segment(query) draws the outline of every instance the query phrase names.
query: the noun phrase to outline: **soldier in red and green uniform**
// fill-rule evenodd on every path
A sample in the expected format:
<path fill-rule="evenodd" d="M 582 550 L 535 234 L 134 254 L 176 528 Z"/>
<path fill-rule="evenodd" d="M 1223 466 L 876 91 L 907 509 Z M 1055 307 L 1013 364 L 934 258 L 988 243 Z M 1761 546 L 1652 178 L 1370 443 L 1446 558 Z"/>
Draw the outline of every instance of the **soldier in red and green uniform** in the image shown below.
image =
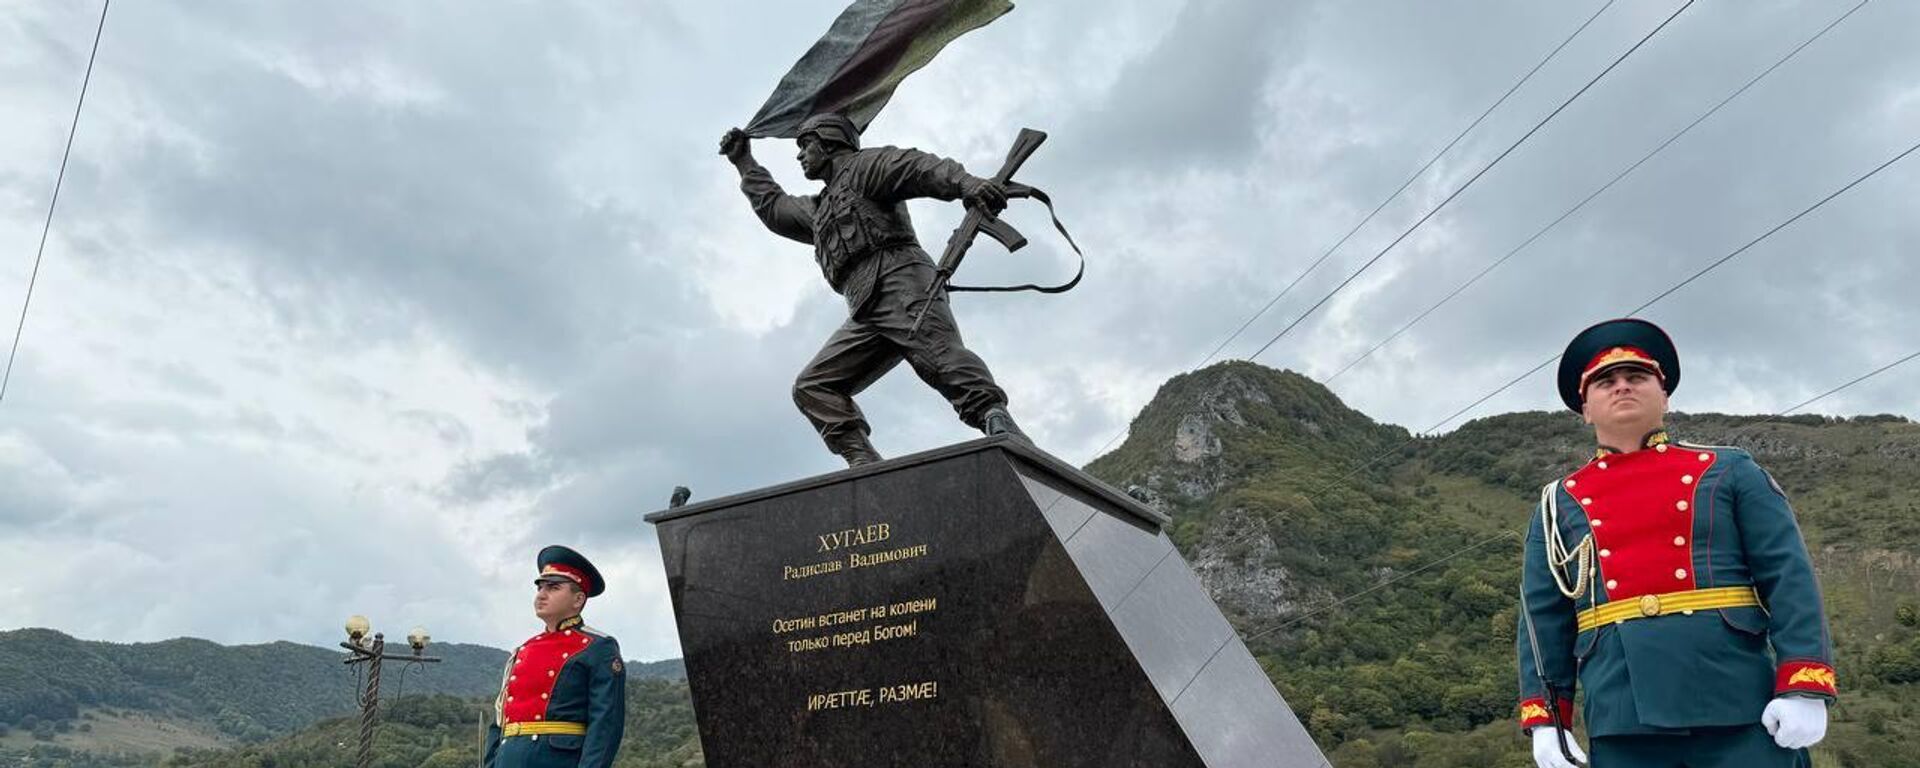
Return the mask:
<path fill-rule="evenodd" d="M 567 547 L 555 545 L 541 550 L 537 559 L 535 614 L 545 622 L 545 630 L 519 646 L 508 660 L 495 706 L 484 765 L 488 768 L 606 768 L 612 764 L 624 733 L 625 672 L 616 640 L 584 624 L 580 616 L 588 599 L 604 592 L 604 579 L 587 559 Z"/>
<path fill-rule="evenodd" d="M 1601 322 L 1576 336 L 1561 359 L 1558 381 L 1562 400 L 1594 427 L 1598 448 L 1587 465 L 1543 488 L 1526 540 L 1518 647 L 1521 725 L 1533 734 L 1535 760 L 1543 768 L 1570 768 L 1584 756 L 1569 737 L 1576 680 L 1586 694 L 1583 712 L 1596 768 L 1763 768 L 1810 765 L 1805 749 L 1825 736 L 1828 705 L 1836 694 L 1832 646 L 1813 569 L 1793 513 L 1780 486 L 1742 449 L 1674 442 L 1663 428 L 1668 399 L 1680 380 L 1680 365 L 1672 342 L 1661 329 L 1640 319 Z"/>

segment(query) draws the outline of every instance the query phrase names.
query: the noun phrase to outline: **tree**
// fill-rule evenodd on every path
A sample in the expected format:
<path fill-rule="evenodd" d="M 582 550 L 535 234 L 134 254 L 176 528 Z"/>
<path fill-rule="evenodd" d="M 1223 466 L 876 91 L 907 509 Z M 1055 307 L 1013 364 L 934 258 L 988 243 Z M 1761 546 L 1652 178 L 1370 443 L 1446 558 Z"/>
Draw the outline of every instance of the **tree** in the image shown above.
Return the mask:
<path fill-rule="evenodd" d="M 1868 667 L 1872 674 L 1888 683 L 1913 683 L 1920 682 L 1920 636 L 1905 643 L 1886 646 L 1875 650 L 1869 657 Z"/>
<path fill-rule="evenodd" d="M 433 753 L 427 760 L 420 764 L 419 768 L 466 768 L 474 763 L 475 757 L 471 748 L 464 749 L 449 747 Z"/>

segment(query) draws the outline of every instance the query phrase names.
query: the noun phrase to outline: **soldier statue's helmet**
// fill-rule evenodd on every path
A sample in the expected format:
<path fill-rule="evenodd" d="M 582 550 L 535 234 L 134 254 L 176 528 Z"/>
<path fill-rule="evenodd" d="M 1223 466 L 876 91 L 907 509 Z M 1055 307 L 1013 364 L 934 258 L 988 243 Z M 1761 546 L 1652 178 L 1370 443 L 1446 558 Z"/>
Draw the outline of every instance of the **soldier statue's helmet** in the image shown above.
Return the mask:
<path fill-rule="evenodd" d="M 536 563 L 539 574 L 535 580 L 536 584 L 560 581 L 571 581 L 579 586 L 588 597 L 596 597 L 604 592 L 605 582 L 598 570 L 586 558 L 570 548 L 559 545 L 551 545 L 542 549 L 537 556 Z"/>
<path fill-rule="evenodd" d="M 810 116 L 799 126 L 796 137 L 812 134 L 824 142 L 837 143 L 851 149 L 859 149 L 859 128 L 848 118 L 838 113 L 829 112 Z"/>
<path fill-rule="evenodd" d="M 1568 345 L 1559 362 L 1557 380 L 1559 393 L 1567 407 L 1577 413 L 1582 413 L 1586 385 L 1596 377 L 1617 367 L 1632 366 L 1646 370 L 1660 379 L 1663 390 L 1670 396 L 1676 389 L 1682 374 L 1677 352 L 1669 336 L 1653 323 L 1635 318 L 1621 318 L 1598 323 L 1578 333 Z"/>

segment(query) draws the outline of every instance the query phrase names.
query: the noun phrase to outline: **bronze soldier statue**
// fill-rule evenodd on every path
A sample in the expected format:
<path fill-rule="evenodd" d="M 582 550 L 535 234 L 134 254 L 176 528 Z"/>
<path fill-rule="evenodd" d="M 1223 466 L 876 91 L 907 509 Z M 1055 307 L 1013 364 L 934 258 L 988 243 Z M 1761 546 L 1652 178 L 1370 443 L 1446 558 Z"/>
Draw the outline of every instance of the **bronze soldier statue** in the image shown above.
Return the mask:
<path fill-rule="evenodd" d="M 747 135 L 737 127 L 723 135 L 719 149 L 738 169 L 742 189 L 757 216 L 774 233 L 812 246 L 825 279 L 847 302 L 849 316 L 796 378 L 792 397 L 830 449 L 853 467 L 881 460 L 868 439 L 870 427 L 853 398 L 904 359 L 920 378 L 949 400 L 964 423 L 989 435 L 1011 434 L 1025 438 L 1006 409 L 1007 398 L 981 359 L 965 347 L 943 291 L 930 295 L 937 267 L 918 242 L 904 201 L 915 198 L 957 199 L 995 214 L 1007 206 L 1007 190 L 994 180 L 971 175 L 955 161 L 912 149 L 891 147 L 861 148 L 858 128 L 845 116 L 831 113 L 811 117 L 799 127 L 798 160 L 806 177 L 826 185 L 818 195 L 790 196 L 752 156 Z M 924 307 L 925 316 L 916 331 L 914 324 Z"/>

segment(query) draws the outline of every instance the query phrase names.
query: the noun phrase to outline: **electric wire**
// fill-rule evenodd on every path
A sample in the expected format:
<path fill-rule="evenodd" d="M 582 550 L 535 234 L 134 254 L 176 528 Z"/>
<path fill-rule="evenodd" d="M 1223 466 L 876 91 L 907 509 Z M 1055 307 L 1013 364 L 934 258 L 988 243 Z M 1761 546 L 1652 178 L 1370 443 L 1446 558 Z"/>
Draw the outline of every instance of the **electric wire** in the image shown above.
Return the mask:
<path fill-rule="evenodd" d="M 57 202 L 74 141 L 80 116 L 96 59 L 109 6 L 111 0 L 103 0 L 102 7 L 85 73 L 51 197 L 19 319 L 4 373 L 0 375 L 0 401 L 4 401 L 21 340 L 27 315 L 40 269 Z"/>
<path fill-rule="evenodd" d="M 1388 244 L 1283 328 L 1246 359 L 1254 360 L 1307 319 L 1345 288 L 1446 207 L 1519 147 L 1665 28 L 1693 4 L 1694 0 L 1688 0 L 1656 27 L 1638 40 L 1634 45 L 1614 59 L 1611 63 L 1482 168 Z"/>

